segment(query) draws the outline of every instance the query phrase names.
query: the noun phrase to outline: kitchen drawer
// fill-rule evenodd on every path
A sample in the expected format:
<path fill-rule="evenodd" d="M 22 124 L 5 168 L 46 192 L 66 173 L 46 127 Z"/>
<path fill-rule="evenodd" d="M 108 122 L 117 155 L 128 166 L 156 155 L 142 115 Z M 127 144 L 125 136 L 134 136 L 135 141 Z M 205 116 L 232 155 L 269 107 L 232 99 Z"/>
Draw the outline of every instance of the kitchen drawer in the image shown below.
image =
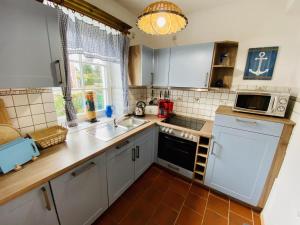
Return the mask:
<path fill-rule="evenodd" d="M 117 146 L 112 149 L 108 151 L 107 152 L 107 160 L 109 160 L 117 156 L 127 149 L 133 147 L 134 143 L 133 142 L 133 138 L 129 138 L 129 139 L 124 140 L 117 145 Z"/>
<path fill-rule="evenodd" d="M 275 136 L 281 136 L 282 130 L 283 128 L 283 124 L 259 120 L 237 117 L 217 114 L 215 118 L 215 124 L 221 126 L 238 129 L 253 132 L 270 135 Z"/>

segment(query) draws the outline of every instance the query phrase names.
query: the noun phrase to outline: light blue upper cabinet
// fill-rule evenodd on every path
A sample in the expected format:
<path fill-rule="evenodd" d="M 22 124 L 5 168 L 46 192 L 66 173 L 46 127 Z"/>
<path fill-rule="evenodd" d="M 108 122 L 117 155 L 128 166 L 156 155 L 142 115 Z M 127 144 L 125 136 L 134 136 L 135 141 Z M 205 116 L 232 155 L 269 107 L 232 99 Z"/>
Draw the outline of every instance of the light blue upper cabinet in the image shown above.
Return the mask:
<path fill-rule="evenodd" d="M 131 86 L 148 86 L 152 85 L 152 78 L 154 69 L 153 60 L 153 49 L 145 46 L 139 45 L 134 45 L 136 46 L 131 46 L 129 50 L 128 71 L 128 84 Z"/>
<path fill-rule="evenodd" d="M 0 88 L 21 87 L 21 88 L 32 87 L 47 87 L 58 86 L 64 81 L 64 73 L 62 51 L 60 40 L 56 9 L 50 7 L 33 0 L 1 0 L 0 5 L 0 27 L 1 31 L 0 40 Z"/>
<path fill-rule="evenodd" d="M 202 88 L 208 88 L 208 85 L 211 68 L 213 52 L 214 50 L 214 43 L 205 43 L 203 44 L 196 44 L 194 45 L 180 46 L 172 48 L 171 49 L 170 68 L 169 79 L 169 86 L 174 87 L 179 87 Z"/>
<path fill-rule="evenodd" d="M 154 52 L 154 71 L 153 82 L 153 86 L 164 87 L 168 86 L 169 84 L 169 80 L 168 75 L 169 77 L 170 50 L 171 52 L 170 48 L 165 48 L 163 49 L 155 49 Z"/>
<path fill-rule="evenodd" d="M 264 187 L 267 178 L 270 170 L 280 137 L 265 134 L 257 132 L 227 127 L 225 126 L 215 125 L 213 129 L 213 143 L 210 150 L 205 178 L 205 184 L 210 187 L 249 204 L 253 206 L 258 206 Z M 248 124 L 248 126 L 256 126 L 253 124 Z"/>

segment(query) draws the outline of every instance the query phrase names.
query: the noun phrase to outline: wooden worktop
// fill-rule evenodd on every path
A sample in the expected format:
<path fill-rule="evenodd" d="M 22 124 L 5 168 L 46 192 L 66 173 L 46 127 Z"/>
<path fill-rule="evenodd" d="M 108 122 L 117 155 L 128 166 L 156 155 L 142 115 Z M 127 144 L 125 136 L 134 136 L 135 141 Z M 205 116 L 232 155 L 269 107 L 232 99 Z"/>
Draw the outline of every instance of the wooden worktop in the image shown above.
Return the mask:
<path fill-rule="evenodd" d="M 4 175 L 0 175 L 0 206 L 19 196 L 71 170 L 83 163 L 101 154 L 107 150 L 121 143 L 126 139 L 150 127 L 160 123 L 163 119 L 158 118 L 155 116 L 147 116 L 142 119 L 151 121 L 143 125 L 124 134 L 117 137 L 110 141 L 105 142 L 98 139 L 83 130 L 76 132 L 69 133 L 65 142 L 41 151 L 41 154 L 35 162 L 30 162 L 24 165 L 23 169 L 17 172 L 13 171 Z M 212 124 L 210 120 L 203 128 L 203 134 L 210 135 Z"/>
<path fill-rule="evenodd" d="M 285 118 L 276 117 L 270 116 L 260 115 L 248 113 L 233 111 L 231 106 L 219 106 L 217 110 L 216 109 L 216 114 L 220 114 L 232 116 L 246 118 L 251 119 L 268 121 L 272 122 L 281 123 L 289 125 L 295 125 L 295 123 L 289 119 Z"/>

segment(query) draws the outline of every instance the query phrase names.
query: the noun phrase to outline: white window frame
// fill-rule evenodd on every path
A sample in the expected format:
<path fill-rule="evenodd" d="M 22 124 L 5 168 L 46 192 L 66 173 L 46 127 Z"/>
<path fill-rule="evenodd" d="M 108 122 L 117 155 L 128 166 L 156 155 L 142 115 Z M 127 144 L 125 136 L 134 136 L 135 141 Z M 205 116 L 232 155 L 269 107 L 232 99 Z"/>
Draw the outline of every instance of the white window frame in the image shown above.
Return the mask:
<path fill-rule="evenodd" d="M 72 88 L 72 92 L 75 91 L 81 91 L 84 95 L 85 91 L 88 91 L 90 90 L 95 91 L 104 91 L 104 109 L 100 110 L 96 110 L 97 117 L 103 117 L 105 113 L 105 107 L 106 105 L 110 105 L 112 102 L 112 90 L 110 76 L 110 67 L 109 63 L 103 61 L 97 62 L 90 62 L 83 60 L 83 55 L 79 54 L 78 53 L 79 59 L 80 60 L 70 59 L 69 58 L 69 63 L 78 63 L 80 66 L 80 72 L 81 82 L 82 88 Z M 103 66 L 104 68 L 104 80 L 103 78 L 104 83 L 104 87 L 102 88 L 85 88 L 85 86 L 83 80 L 83 71 L 82 69 L 84 64 L 87 64 L 97 66 Z M 77 118 L 79 122 L 86 120 L 86 113 L 84 112 L 82 113 L 77 113 Z M 61 116 L 57 118 L 59 122 L 63 122 L 67 121 L 65 116 Z M 54 87 L 53 92 L 60 92 L 61 94 L 61 88 L 55 88 Z M 83 110 L 86 110 L 85 106 Z"/>

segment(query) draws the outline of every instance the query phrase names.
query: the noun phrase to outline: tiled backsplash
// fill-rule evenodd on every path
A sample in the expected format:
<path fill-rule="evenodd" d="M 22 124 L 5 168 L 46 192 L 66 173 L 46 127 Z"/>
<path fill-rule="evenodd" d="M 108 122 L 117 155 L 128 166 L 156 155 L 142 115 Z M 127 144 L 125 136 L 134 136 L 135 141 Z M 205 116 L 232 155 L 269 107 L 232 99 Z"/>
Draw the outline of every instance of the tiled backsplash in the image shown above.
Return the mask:
<path fill-rule="evenodd" d="M 135 108 L 137 101 L 143 101 L 147 103 L 150 101 L 146 101 L 147 99 L 147 89 L 145 88 L 129 88 L 129 94 L 128 98 L 129 102 L 129 113 L 132 113 L 135 109 Z"/>
<path fill-rule="evenodd" d="M 0 89 L 0 98 L 4 100 L 4 103 L 14 127 L 19 130 L 24 134 L 48 127 L 50 127 L 57 124 L 57 116 L 55 110 L 53 94 L 51 88 L 39 88 L 35 89 Z"/>
<path fill-rule="evenodd" d="M 232 106 L 235 98 L 234 92 L 224 91 L 221 92 L 217 91 L 202 91 L 204 92 L 196 91 L 190 91 L 179 89 L 173 90 L 173 88 L 170 92 L 170 97 L 174 102 L 174 113 L 182 115 L 192 117 L 200 117 L 205 119 L 209 119 L 213 120 L 215 116 L 215 112 L 219 105 L 227 105 Z M 160 91 L 164 91 L 166 89 L 154 89 L 154 97 L 159 99 Z M 151 89 L 147 89 L 147 102 L 151 101 Z"/>

